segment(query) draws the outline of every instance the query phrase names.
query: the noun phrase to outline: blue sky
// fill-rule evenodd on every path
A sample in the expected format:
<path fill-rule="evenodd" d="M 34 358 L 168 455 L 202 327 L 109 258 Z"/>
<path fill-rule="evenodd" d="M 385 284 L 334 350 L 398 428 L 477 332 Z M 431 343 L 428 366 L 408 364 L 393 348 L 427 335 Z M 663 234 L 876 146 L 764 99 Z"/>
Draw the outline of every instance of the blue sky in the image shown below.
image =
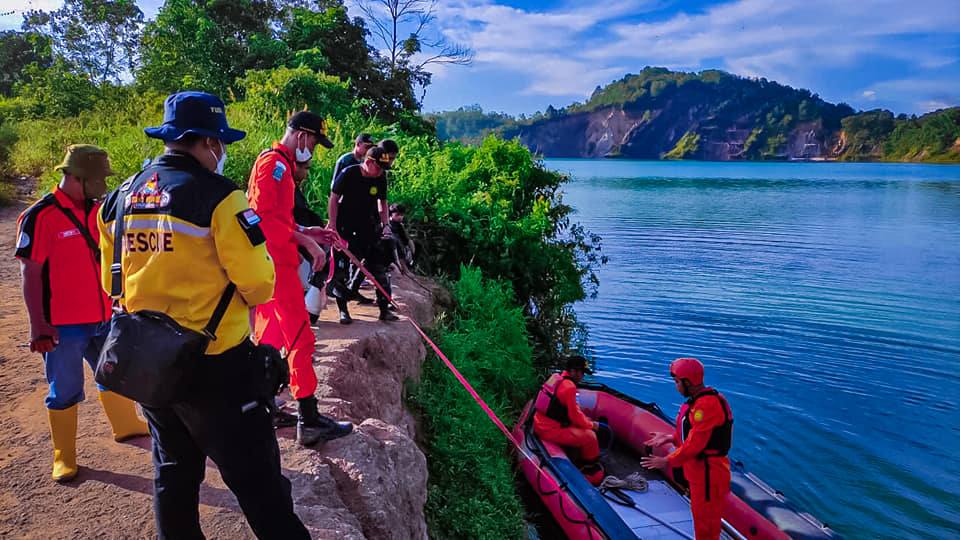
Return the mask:
<path fill-rule="evenodd" d="M 954 0 L 736 0 L 716 1 L 622 0 L 611 2 L 489 0 L 438 0 L 436 29 L 449 39 L 473 47 L 476 58 L 471 66 L 439 66 L 426 96 L 424 110 L 442 110 L 475 103 L 487 109 L 519 114 L 585 100 L 594 88 L 650 65 L 683 70 L 722 69 L 745 76 L 765 77 L 788 85 L 810 89 L 831 102 L 844 101 L 859 109 L 882 107 L 898 112 L 917 113 L 960 104 L 960 2 Z M 46 9 L 58 7 L 59 0 L 6 1 L 1 9 L 22 9 L 30 5 Z M 160 0 L 142 0 L 138 3 L 148 16 L 154 15 Z M 17 27 L 21 18 L 16 14 L 0 18 L 0 28 Z"/>

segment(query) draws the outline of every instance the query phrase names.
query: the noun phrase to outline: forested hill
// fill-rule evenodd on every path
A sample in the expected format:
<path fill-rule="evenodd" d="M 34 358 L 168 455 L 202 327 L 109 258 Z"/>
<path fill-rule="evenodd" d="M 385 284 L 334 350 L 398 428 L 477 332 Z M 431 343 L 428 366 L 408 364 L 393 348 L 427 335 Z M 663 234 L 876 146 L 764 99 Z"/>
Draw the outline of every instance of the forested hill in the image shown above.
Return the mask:
<path fill-rule="evenodd" d="M 625 157 L 643 159 L 770 160 L 806 159 L 819 160 L 960 161 L 960 107 L 942 110 L 916 118 L 880 110 L 858 112 L 845 104 L 831 104 L 810 91 L 793 88 L 763 79 L 744 78 L 716 70 L 688 73 L 650 67 L 598 88 L 585 103 L 576 103 L 559 110 L 551 107 L 528 118 L 484 113 L 477 106 L 433 115 L 439 135 L 469 141 L 495 129 L 507 137 L 518 137 L 529 148 L 547 157 Z"/>

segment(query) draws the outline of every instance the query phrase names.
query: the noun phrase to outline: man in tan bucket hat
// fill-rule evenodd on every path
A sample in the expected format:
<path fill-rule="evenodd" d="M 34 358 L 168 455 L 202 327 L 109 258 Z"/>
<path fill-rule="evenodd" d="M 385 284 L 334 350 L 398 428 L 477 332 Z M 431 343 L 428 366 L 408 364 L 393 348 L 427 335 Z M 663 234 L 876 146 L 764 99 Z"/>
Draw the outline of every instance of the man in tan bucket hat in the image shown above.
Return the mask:
<path fill-rule="evenodd" d="M 61 181 L 53 190 L 23 212 L 18 220 L 18 235 L 15 255 L 21 266 L 23 295 L 30 321 L 30 349 L 43 355 L 45 373 L 50 387 L 46 402 L 54 452 L 52 478 L 58 482 L 68 481 L 77 475 L 76 450 L 77 412 L 79 403 L 84 400 L 83 383 L 83 359 L 95 369 L 103 338 L 106 334 L 111 314 L 111 302 L 100 285 L 99 232 L 97 226 L 98 201 L 106 192 L 106 177 L 113 174 L 106 151 L 94 145 L 71 145 L 56 170 L 62 172 Z M 112 428 L 114 438 L 118 441 L 149 433 L 146 424 L 137 415 L 134 402 L 98 387 L 102 404 Z"/>

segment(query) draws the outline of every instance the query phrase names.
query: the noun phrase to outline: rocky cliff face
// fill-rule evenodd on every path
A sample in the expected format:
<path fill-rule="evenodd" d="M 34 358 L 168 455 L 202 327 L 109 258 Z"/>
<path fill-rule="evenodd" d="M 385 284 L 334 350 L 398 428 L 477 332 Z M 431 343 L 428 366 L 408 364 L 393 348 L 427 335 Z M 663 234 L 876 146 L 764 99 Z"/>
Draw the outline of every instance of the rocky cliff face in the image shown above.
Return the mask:
<path fill-rule="evenodd" d="M 627 157 L 641 159 L 673 158 L 715 160 L 763 159 L 824 159 L 836 156 L 830 151 L 841 127 L 841 118 L 854 112 L 848 106 L 827 103 L 814 94 L 761 79 L 747 79 L 716 71 L 693 73 L 674 72 L 661 68 L 646 68 L 638 75 L 629 75 L 595 91 L 587 103 L 573 105 L 560 111 L 550 108 L 547 113 L 504 128 L 505 137 L 517 137 L 531 149 L 547 157 Z"/>
<path fill-rule="evenodd" d="M 574 113 L 521 126 L 508 135 L 518 136 L 521 142 L 533 151 L 547 157 L 573 157 L 582 158 L 625 157 L 637 159 L 661 159 L 667 156 L 687 133 L 699 135 L 697 146 L 681 157 L 689 159 L 714 160 L 724 161 L 749 159 L 748 152 L 751 144 L 755 144 L 757 129 L 752 121 L 718 122 L 711 118 L 702 116 L 696 105 L 680 101 L 668 103 L 663 109 L 638 111 L 625 107 L 608 107 L 590 112 Z M 819 120 L 798 123 L 790 129 L 782 142 L 773 148 L 774 157 L 781 159 L 830 159 L 838 157 L 843 148 L 837 145 L 841 131 L 827 128 Z"/>
<path fill-rule="evenodd" d="M 285 472 L 293 484 L 293 495 L 297 511 L 315 538 L 346 539 L 424 539 L 428 537 L 424 516 L 427 488 L 427 465 L 425 457 L 415 443 L 416 429 L 415 419 L 404 406 L 403 391 L 406 380 L 418 380 L 425 350 L 422 340 L 410 325 L 403 321 L 387 324 L 376 321 L 376 308 L 360 307 L 353 309 L 355 324 L 348 326 L 337 325 L 335 309 L 328 306 L 315 330 L 318 338 L 314 363 L 320 384 L 318 395 L 323 413 L 355 422 L 357 427 L 354 434 L 313 449 L 305 449 L 295 444 L 293 428 L 279 431 Z M 401 276 L 395 276 L 394 286 L 399 302 L 407 307 L 420 324 L 430 324 L 434 317 L 434 303 L 441 290 L 433 288 L 429 293 Z"/>

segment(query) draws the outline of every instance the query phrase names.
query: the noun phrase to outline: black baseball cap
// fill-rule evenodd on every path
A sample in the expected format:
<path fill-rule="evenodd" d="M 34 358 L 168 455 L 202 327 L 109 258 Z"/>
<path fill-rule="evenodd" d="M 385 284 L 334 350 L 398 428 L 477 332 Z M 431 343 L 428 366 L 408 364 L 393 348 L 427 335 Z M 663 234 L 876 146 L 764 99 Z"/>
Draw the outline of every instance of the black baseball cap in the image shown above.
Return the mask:
<path fill-rule="evenodd" d="M 355 144 L 366 143 L 374 145 L 377 143 L 373 139 L 372 135 L 368 133 L 362 133 L 357 136 L 355 140 Z"/>
<path fill-rule="evenodd" d="M 387 152 L 379 146 L 373 146 L 365 153 L 365 158 L 375 160 L 382 169 L 389 169 L 391 164 L 391 160 L 387 158 Z"/>
<path fill-rule="evenodd" d="M 333 147 L 333 144 L 326 135 L 326 127 L 324 119 L 320 116 L 309 111 L 301 111 L 292 115 L 289 119 L 287 124 L 289 128 L 306 132 L 312 134 L 317 137 L 318 143 L 328 149 Z"/>
<path fill-rule="evenodd" d="M 378 144 L 386 153 L 396 155 L 399 151 L 399 145 L 394 140 L 390 139 L 384 139 Z"/>
<path fill-rule="evenodd" d="M 593 374 L 593 370 L 589 366 L 589 362 L 583 355 L 571 355 L 566 358 L 565 365 L 565 370 L 578 369 L 587 374 Z"/>

